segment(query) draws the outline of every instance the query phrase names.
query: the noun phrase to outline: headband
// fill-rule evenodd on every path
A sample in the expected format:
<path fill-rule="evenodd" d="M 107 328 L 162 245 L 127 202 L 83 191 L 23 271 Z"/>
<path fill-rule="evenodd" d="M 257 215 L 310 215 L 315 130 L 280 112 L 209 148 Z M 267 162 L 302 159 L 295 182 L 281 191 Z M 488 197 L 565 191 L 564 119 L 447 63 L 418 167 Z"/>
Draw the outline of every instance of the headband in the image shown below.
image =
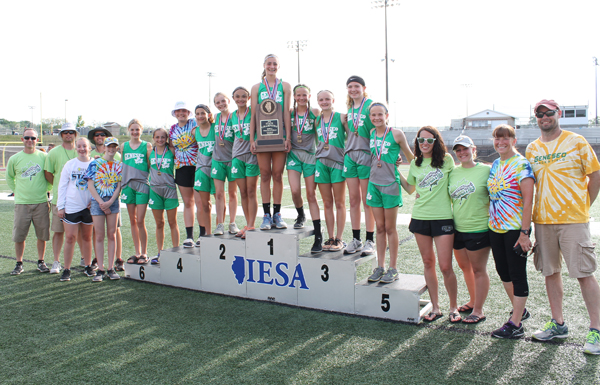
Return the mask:
<path fill-rule="evenodd" d="M 250 93 L 246 88 L 242 86 L 238 86 L 237 89 L 236 87 L 232 93 L 232 98 L 234 93 L 235 95 L 235 92 L 239 90 L 244 90 L 249 96 L 250 94 Z"/>
<path fill-rule="evenodd" d="M 371 104 L 369 108 L 369 112 L 374 106 L 382 106 L 385 110 L 387 114 L 389 112 L 387 106 L 383 103 L 379 102 L 375 102 Z"/>
<path fill-rule="evenodd" d="M 196 111 L 199 107 L 200 108 L 204 110 L 209 114 L 211 114 L 210 108 L 207 106 L 203 104 L 200 104 L 196 106 L 195 109 Z"/>
<path fill-rule="evenodd" d="M 311 92 L 310 88 L 307 85 L 303 84 L 299 84 L 295 86 L 293 90 L 293 93 L 295 93 L 295 91 L 299 88 L 303 88 L 307 89 L 309 93 Z"/>
<path fill-rule="evenodd" d="M 365 87 L 366 87 L 364 79 L 358 76 L 352 76 L 350 77 L 349 77 L 346 83 L 347 87 L 348 85 L 348 84 L 352 82 L 356 82 L 360 84 Z"/>

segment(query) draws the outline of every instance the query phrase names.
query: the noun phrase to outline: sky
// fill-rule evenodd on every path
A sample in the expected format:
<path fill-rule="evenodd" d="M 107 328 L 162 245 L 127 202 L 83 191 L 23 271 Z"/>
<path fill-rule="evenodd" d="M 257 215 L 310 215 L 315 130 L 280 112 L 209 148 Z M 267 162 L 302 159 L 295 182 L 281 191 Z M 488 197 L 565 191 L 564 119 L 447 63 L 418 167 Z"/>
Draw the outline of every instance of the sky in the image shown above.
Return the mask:
<path fill-rule="evenodd" d="M 259 81 L 265 55 L 273 53 L 281 59 L 278 76 L 293 86 L 298 83 L 297 51 L 288 47 L 288 41 L 307 40 L 307 45 L 300 53 L 300 80 L 312 89 L 312 105 L 317 106 L 316 93 L 324 88 L 335 92 L 335 110 L 345 112 L 346 80 L 351 74 L 364 77 L 370 99 L 385 102 L 385 21 L 383 8 L 373 8 L 373 0 L 334 0 L 272 1 L 256 0 L 147 2 L 126 0 L 97 2 L 56 0 L 52 1 L 0 1 L 2 54 L 0 64 L 0 118 L 11 120 L 31 120 L 32 109 L 36 125 L 41 117 L 65 119 L 74 123 L 80 114 L 89 126 L 114 120 L 124 126 L 135 117 L 148 127 L 170 126 L 176 122 L 170 113 L 175 102 L 183 100 L 191 107 L 208 101 L 219 90 L 229 95 L 239 85 L 249 88 Z M 520 118 L 529 118 L 533 104 L 544 98 L 554 99 L 562 105 L 589 105 L 589 118 L 596 116 L 595 76 L 592 56 L 600 57 L 600 1 L 482 1 L 400 0 L 387 9 L 389 68 L 390 124 L 397 126 L 449 126 L 451 121 L 489 108 Z"/>

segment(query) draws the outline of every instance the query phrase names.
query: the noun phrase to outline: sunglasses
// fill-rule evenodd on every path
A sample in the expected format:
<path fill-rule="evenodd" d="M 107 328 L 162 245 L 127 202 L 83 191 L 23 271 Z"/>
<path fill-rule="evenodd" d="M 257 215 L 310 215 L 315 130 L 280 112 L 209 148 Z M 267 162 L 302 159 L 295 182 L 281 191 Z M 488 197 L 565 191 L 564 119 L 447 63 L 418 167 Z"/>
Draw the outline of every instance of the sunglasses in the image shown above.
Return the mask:
<path fill-rule="evenodd" d="M 30 140 L 34 141 L 37 140 L 37 137 L 33 136 L 23 136 L 23 139 L 26 140 Z"/>
<path fill-rule="evenodd" d="M 93 136 L 95 137 L 98 137 L 103 136 L 101 137 L 106 137 L 106 134 L 104 133 L 97 133 Z"/>
<path fill-rule="evenodd" d="M 550 117 L 556 115 L 554 114 L 560 110 L 549 110 L 545 112 L 541 112 L 535 113 L 535 116 L 540 119 L 544 117 L 545 116 Z"/>
<path fill-rule="evenodd" d="M 62 131 L 61 134 L 69 134 L 73 135 L 77 132 L 69 130 L 68 130 L 66 131 Z"/>
<path fill-rule="evenodd" d="M 435 138 L 426 138 L 418 137 L 417 140 L 418 143 L 421 144 L 425 143 L 425 142 L 429 144 L 433 144 L 436 140 Z"/>

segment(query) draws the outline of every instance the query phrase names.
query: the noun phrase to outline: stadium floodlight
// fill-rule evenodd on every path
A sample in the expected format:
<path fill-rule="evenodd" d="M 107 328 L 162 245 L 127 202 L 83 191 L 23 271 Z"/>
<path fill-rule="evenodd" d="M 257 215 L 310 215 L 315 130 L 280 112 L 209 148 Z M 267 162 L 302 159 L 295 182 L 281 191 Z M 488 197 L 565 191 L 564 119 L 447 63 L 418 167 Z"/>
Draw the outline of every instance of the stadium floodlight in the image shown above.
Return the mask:
<path fill-rule="evenodd" d="M 384 8 L 385 28 L 385 54 L 386 76 L 386 102 L 389 107 L 389 67 L 388 50 L 387 27 L 387 8 L 394 6 L 399 6 L 400 2 L 397 0 L 371 0 L 372 8 Z"/>
<path fill-rule="evenodd" d="M 211 89 L 211 78 L 216 76 L 216 74 L 212 72 L 207 72 L 207 75 L 209 79 L 209 94 L 208 103 L 206 104 L 210 105 L 211 100 L 212 96 Z"/>
<path fill-rule="evenodd" d="M 597 75 L 598 61 L 597 57 L 593 57 L 593 59 L 595 70 L 595 99 L 596 103 L 595 107 L 596 113 L 595 124 L 597 125 L 599 124 L 598 115 L 598 102 L 597 83 Z"/>
<path fill-rule="evenodd" d="M 298 84 L 300 84 L 300 51 L 302 51 L 307 45 L 308 40 L 298 40 L 294 41 L 289 41 L 287 42 L 288 48 L 295 49 L 298 54 Z"/>

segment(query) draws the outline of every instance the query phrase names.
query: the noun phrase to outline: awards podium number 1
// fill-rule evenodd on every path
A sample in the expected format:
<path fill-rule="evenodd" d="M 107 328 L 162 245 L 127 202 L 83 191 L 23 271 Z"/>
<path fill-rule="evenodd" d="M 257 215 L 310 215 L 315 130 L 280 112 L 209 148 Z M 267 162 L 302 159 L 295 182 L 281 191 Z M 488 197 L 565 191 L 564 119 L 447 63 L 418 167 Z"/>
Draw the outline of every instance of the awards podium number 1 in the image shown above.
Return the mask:
<path fill-rule="evenodd" d="M 274 152 L 285 151 L 284 132 L 284 126 L 283 113 L 281 105 L 272 99 L 265 99 L 260 104 L 256 116 L 256 136 L 256 152 Z"/>

